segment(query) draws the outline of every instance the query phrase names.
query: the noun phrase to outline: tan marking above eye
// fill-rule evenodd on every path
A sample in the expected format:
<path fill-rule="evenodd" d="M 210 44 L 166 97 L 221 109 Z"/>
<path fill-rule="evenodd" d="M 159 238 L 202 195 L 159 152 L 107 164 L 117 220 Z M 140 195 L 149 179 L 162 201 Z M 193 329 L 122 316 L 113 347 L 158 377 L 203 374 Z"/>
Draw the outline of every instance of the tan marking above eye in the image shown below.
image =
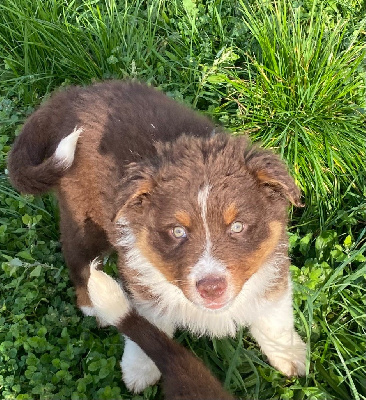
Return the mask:
<path fill-rule="evenodd" d="M 176 212 L 174 216 L 179 223 L 180 224 L 186 227 L 190 227 L 191 225 L 191 219 L 189 213 L 185 211 L 181 210 L 180 210 Z"/>
<path fill-rule="evenodd" d="M 174 237 L 179 239 L 184 238 L 187 236 L 186 232 L 184 228 L 180 226 L 177 226 L 172 229 L 172 233 Z"/>
<path fill-rule="evenodd" d="M 230 225 L 234 221 L 238 214 L 238 211 L 236 207 L 235 203 L 231 203 L 225 210 L 223 214 L 224 221 L 226 225 Z"/>
<path fill-rule="evenodd" d="M 231 232 L 234 233 L 239 233 L 243 231 L 244 227 L 243 223 L 239 221 L 236 221 L 231 224 Z"/>

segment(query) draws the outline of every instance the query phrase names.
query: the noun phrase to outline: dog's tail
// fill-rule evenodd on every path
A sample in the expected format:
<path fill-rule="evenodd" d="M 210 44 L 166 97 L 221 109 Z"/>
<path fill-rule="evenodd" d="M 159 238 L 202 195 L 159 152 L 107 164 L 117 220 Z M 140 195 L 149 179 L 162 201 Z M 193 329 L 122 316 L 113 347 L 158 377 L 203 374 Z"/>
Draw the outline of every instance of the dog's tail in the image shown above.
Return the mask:
<path fill-rule="evenodd" d="M 77 141 L 82 131 L 82 127 L 77 127 L 77 120 L 70 112 L 70 102 L 74 90 L 69 90 L 52 97 L 50 101 L 45 104 L 29 117 L 20 134 L 16 139 L 8 159 L 8 168 L 10 180 L 15 188 L 21 192 L 31 194 L 42 194 L 55 186 L 60 178 L 73 162 Z"/>

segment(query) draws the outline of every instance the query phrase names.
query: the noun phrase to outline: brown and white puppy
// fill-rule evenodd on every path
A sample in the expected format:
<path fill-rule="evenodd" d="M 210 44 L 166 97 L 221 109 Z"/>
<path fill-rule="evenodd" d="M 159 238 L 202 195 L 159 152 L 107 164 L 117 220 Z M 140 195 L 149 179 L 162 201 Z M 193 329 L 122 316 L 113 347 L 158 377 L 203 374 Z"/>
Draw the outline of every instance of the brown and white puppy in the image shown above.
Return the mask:
<path fill-rule="evenodd" d="M 164 396 L 166 400 L 233 400 L 233 397 L 224 390 L 218 380 L 212 376 L 204 364 L 185 348 L 177 343 L 163 332 L 133 310 L 129 300 L 120 285 L 111 277 L 96 268 L 98 263 L 94 261 L 91 265 L 90 277 L 88 283 L 88 292 L 98 318 L 106 324 L 116 326 L 118 330 L 132 340 L 151 358 L 162 374 Z"/>
<path fill-rule="evenodd" d="M 119 272 L 135 310 L 171 337 L 177 327 L 189 329 L 193 333 L 220 337 L 234 334 L 239 326 L 247 326 L 272 364 L 286 375 L 305 374 L 305 345 L 294 330 L 286 228 L 288 201 L 300 206 L 300 192 L 279 158 L 271 152 L 252 145 L 246 137 L 232 137 L 223 133 L 216 134 L 212 122 L 175 102 L 156 90 L 141 84 L 111 81 L 83 88 L 73 87 L 54 95 L 29 118 L 13 146 L 8 165 L 10 178 L 16 188 L 23 192 L 38 194 L 54 187 L 59 200 L 63 251 L 77 295 L 77 303 L 86 314 L 93 315 L 94 311 L 87 292 L 90 261 L 115 247 L 119 256 Z M 156 366 L 135 343 L 127 339 L 122 364 L 123 378 L 129 388 L 137 393 L 160 378 L 160 373 Z"/>

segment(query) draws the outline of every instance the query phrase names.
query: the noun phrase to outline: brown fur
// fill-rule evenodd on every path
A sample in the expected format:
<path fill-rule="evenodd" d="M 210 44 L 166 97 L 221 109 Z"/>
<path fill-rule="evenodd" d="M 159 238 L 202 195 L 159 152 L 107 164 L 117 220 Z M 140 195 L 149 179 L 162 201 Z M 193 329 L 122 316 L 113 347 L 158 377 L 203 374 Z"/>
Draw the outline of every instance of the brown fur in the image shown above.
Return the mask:
<path fill-rule="evenodd" d="M 155 251 L 153 247 L 149 243 L 147 230 L 143 230 L 137 237 L 137 245 L 141 250 L 142 254 L 149 260 L 150 260 L 155 267 L 164 274 L 166 279 L 171 282 L 174 282 L 175 278 L 174 273 L 175 266 L 173 262 L 168 263 L 162 258 L 160 254 Z"/>
<path fill-rule="evenodd" d="M 270 221 L 269 228 L 270 232 L 268 237 L 260 244 L 258 248 L 251 252 L 245 258 L 237 260 L 234 256 L 232 261 L 228 261 L 228 268 L 232 271 L 233 279 L 235 283 L 237 291 L 241 289 L 244 283 L 255 273 L 256 273 L 266 260 L 274 251 L 283 233 L 283 227 L 281 223 L 277 221 Z"/>
<path fill-rule="evenodd" d="M 145 319 L 133 311 L 128 314 L 117 326 L 118 330 L 137 343 L 154 362 L 161 372 L 163 379 L 163 389 L 166 400 L 233 400 L 233 397 L 224 390 L 218 380 L 212 376 L 209 371 L 199 359 L 194 356 L 185 348 L 177 343 Z"/>
<path fill-rule="evenodd" d="M 235 205 L 235 203 L 231 203 L 228 207 L 228 208 L 224 210 L 223 216 L 225 224 L 228 225 L 229 225 L 234 222 L 237 215 L 238 215 L 238 211 Z"/>
<path fill-rule="evenodd" d="M 191 221 L 190 216 L 187 212 L 180 210 L 176 212 L 175 217 L 178 223 L 179 223 L 184 226 L 189 228 L 191 225 Z"/>

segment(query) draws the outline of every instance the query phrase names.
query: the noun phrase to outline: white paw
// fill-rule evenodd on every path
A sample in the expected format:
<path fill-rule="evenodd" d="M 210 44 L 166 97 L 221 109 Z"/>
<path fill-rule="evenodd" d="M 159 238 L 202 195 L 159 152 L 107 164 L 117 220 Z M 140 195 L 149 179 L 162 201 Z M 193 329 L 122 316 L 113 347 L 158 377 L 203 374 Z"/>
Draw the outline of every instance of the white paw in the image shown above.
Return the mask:
<path fill-rule="evenodd" d="M 305 375 L 306 371 L 306 344 L 301 340 L 300 336 L 296 333 L 294 333 L 292 344 L 285 347 L 283 347 L 282 351 L 278 351 L 267 353 L 270 362 L 273 366 L 284 374 L 288 376 L 301 376 Z"/>
<path fill-rule="evenodd" d="M 90 306 L 81 306 L 80 309 L 86 317 L 87 316 L 95 316 L 98 327 L 105 327 L 109 325 L 110 325 L 107 320 L 106 320 L 98 314 L 95 308 Z"/>
<path fill-rule="evenodd" d="M 127 338 L 126 339 L 125 350 L 120 365 L 121 365 L 123 381 L 128 389 L 133 392 L 136 393 L 142 392 L 145 388 L 154 384 L 160 379 L 161 374 L 153 361 L 133 342 Z"/>
<path fill-rule="evenodd" d="M 97 315 L 94 307 L 88 306 L 81 306 L 80 309 L 86 317 L 87 316 L 95 316 Z"/>

